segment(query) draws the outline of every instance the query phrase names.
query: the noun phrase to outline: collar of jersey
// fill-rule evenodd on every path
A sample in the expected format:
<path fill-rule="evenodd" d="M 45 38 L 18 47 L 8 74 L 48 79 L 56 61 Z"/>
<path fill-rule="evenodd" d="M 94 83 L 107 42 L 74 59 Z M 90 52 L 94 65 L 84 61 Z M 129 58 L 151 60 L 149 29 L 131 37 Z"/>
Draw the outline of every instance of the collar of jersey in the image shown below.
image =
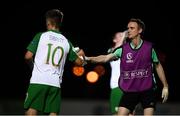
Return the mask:
<path fill-rule="evenodd" d="M 132 49 L 138 49 L 140 48 L 143 42 L 143 41 L 144 40 L 140 39 L 139 45 L 135 48 L 135 46 L 132 41 L 130 44 Z"/>
<path fill-rule="evenodd" d="M 57 32 L 55 33 L 61 33 L 61 32 L 57 30 L 51 30 L 53 29 L 47 31 Z"/>

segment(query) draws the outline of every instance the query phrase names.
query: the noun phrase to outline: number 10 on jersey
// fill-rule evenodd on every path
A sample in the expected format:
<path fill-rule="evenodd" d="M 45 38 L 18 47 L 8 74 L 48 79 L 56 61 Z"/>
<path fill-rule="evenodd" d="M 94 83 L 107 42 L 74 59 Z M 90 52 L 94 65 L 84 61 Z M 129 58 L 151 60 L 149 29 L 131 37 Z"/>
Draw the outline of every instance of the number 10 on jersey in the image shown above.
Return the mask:
<path fill-rule="evenodd" d="M 54 48 L 52 46 L 54 45 L 50 43 L 48 45 L 47 43 L 48 49 L 47 55 L 46 64 L 49 64 L 49 62 L 52 62 L 52 65 L 56 67 L 58 67 L 59 66 L 61 61 L 64 54 L 64 51 L 62 47 L 58 46 Z M 58 59 L 56 59 L 58 58 L 54 56 L 59 55 L 60 55 L 60 58 Z M 58 60 L 58 62 L 55 63 L 55 59 L 57 61 Z"/>

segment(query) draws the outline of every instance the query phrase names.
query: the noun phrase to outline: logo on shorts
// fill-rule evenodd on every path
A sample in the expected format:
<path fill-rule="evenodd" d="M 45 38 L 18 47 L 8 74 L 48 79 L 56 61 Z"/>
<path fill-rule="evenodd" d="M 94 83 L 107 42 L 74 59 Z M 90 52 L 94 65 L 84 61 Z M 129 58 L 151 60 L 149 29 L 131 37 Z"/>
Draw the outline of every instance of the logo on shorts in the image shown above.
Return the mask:
<path fill-rule="evenodd" d="M 129 52 L 128 54 L 127 52 L 126 59 L 127 57 L 126 63 L 133 63 L 132 57 L 133 59 L 133 54 Z"/>

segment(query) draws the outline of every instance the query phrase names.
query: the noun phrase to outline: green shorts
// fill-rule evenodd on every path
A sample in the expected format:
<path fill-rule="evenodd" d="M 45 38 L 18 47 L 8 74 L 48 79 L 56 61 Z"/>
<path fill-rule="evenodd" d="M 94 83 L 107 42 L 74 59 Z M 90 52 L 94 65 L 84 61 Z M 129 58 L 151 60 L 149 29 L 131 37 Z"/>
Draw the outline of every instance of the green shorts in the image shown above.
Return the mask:
<path fill-rule="evenodd" d="M 38 84 L 30 84 L 28 90 L 24 104 L 24 109 L 32 108 L 43 113 L 57 113 L 57 115 L 60 111 L 61 93 L 60 88 L 46 85 Z"/>
<path fill-rule="evenodd" d="M 123 95 L 123 91 L 118 87 L 111 89 L 110 100 L 110 104 L 111 112 L 112 114 L 116 114 L 118 110 L 117 107 L 118 109 L 119 105 L 121 99 Z"/>

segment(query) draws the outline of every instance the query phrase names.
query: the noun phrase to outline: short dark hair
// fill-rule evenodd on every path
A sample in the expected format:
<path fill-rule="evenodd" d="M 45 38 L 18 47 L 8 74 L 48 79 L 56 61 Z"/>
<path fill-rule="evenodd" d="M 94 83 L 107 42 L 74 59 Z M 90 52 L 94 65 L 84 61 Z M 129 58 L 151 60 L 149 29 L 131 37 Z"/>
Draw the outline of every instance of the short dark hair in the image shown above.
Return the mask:
<path fill-rule="evenodd" d="M 142 29 L 142 34 L 143 34 L 145 30 L 145 26 L 144 22 L 140 19 L 136 18 L 131 18 L 129 22 L 135 22 L 139 25 L 137 26 Z"/>
<path fill-rule="evenodd" d="M 56 9 L 52 9 L 52 10 L 47 11 L 45 16 L 46 18 L 47 19 L 51 21 L 52 25 L 54 25 L 58 27 L 59 27 L 62 22 L 63 18 L 63 14 L 60 10 Z"/>

